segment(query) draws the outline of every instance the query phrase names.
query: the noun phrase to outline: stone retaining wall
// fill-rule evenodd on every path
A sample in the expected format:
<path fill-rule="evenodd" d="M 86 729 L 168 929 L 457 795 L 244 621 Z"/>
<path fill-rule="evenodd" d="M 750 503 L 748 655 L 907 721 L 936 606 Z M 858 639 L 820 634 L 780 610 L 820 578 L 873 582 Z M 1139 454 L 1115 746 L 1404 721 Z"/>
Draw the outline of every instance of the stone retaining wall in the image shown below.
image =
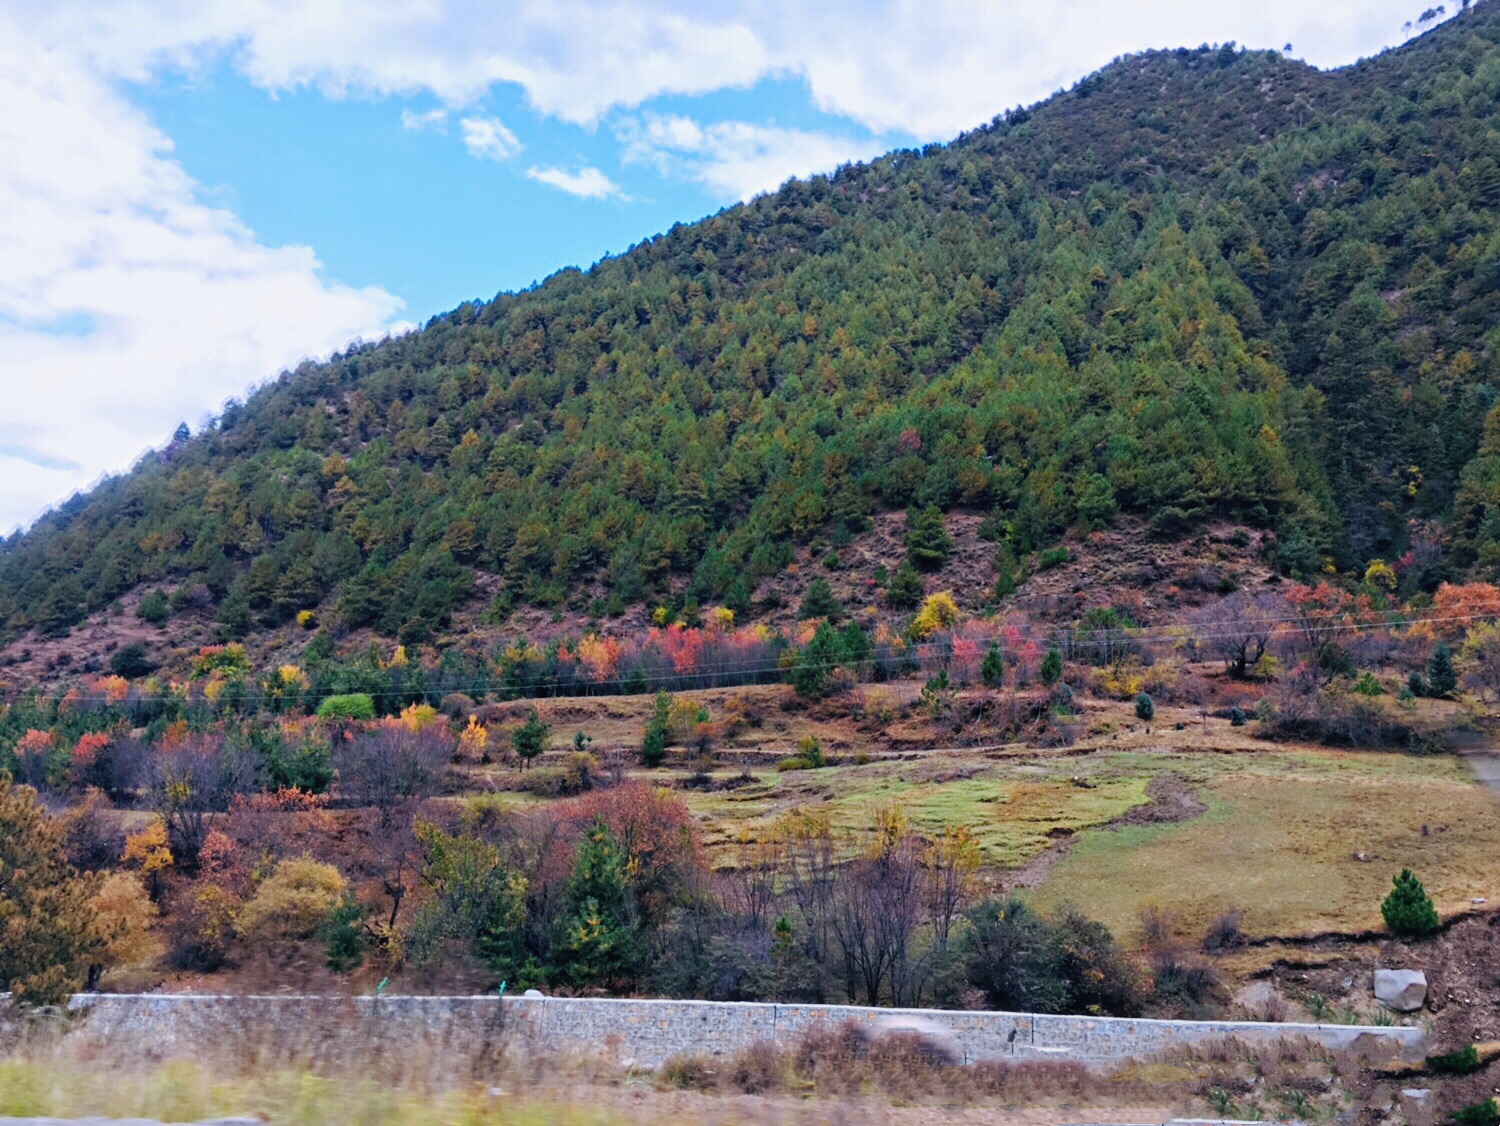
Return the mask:
<path fill-rule="evenodd" d="M 1070 1059 L 1094 1065 L 1153 1054 L 1169 1047 L 1220 1037 L 1263 1039 L 1305 1035 L 1336 1048 L 1385 1040 L 1412 1057 L 1423 1049 L 1421 1028 L 1146 1020 L 1006 1013 L 666 1000 L 391 996 L 383 997 L 149 995 L 78 995 L 72 1006 L 87 1013 L 79 1033 L 105 1042 L 124 1037 L 168 1055 L 210 1044 L 224 1048 L 266 1027 L 287 1030 L 306 1051 L 335 1053 L 353 1032 L 365 1046 L 422 1041 L 455 1049 L 513 1042 L 536 1048 L 601 1054 L 616 1061 L 652 1067 L 679 1053 L 731 1054 L 762 1039 L 790 1043 L 811 1027 L 857 1020 L 876 1034 L 894 1024 L 925 1028 L 944 1039 L 967 1061 L 1011 1057 Z"/>

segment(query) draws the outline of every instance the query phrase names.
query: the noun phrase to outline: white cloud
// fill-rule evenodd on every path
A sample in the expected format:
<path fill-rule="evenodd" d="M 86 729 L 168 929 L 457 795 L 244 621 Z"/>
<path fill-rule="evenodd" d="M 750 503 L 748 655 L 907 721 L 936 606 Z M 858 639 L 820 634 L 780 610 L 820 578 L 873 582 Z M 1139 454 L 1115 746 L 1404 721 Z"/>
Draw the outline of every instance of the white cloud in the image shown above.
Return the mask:
<path fill-rule="evenodd" d="M 1233 39 L 1262 48 L 1293 42 L 1297 54 L 1321 65 L 1344 63 L 1399 41 L 1412 0 L 1264 0 L 1026 3 L 1010 0 L 734 0 L 508 0 L 326 0 L 298 5 L 262 0 L 54 0 L 0 6 L 0 356 L 0 527 L 24 519 L 107 469 L 119 469 L 175 425 L 299 358 L 393 326 L 399 303 L 382 289 L 351 289 L 325 280 L 311 248 L 265 246 L 230 213 L 204 205 L 200 189 L 172 158 L 170 141 L 127 104 L 117 83 L 150 79 L 165 66 L 205 69 L 226 63 L 266 90 L 311 86 L 331 96 L 398 95 L 436 99 L 441 108 L 402 116 L 406 128 L 440 128 L 454 115 L 469 151 L 501 160 L 522 147 L 508 127 L 474 109 L 495 84 L 516 84 L 540 114 L 582 124 L 617 120 L 628 156 L 698 180 L 726 200 L 774 187 L 785 178 L 872 152 L 876 142 L 749 121 L 709 122 L 639 111 L 652 98 L 748 87 L 765 79 L 803 81 L 817 106 L 874 132 L 940 140 L 1007 107 L 1035 100 L 1128 50 Z M 535 168 L 536 178 L 565 190 L 606 192 L 603 173 Z"/>
<path fill-rule="evenodd" d="M 635 107 L 660 94 L 691 94 L 749 85 L 768 77 L 801 78 L 820 106 L 879 132 L 897 130 L 935 139 L 987 120 L 1002 108 L 1043 96 L 1124 51 L 1231 39 L 1266 48 L 1292 42 L 1299 53 L 1319 64 L 1342 63 L 1400 41 L 1402 23 L 1411 18 L 1411 0 L 1332 0 L 1316 7 L 1299 0 L 1156 0 L 1134 3 L 1100 0 L 1051 5 L 1004 0 L 830 0 L 813 6 L 794 0 L 513 0 L 499 7 L 486 0 L 330 0 L 295 6 L 264 0 L 59 0 L 18 6 L 33 35 L 86 54 L 108 73 L 141 78 L 164 61 L 191 64 L 230 54 L 240 71 L 267 89 L 309 84 L 332 94 L 429 92 L 452 107 L 471 105 L 495 83 L 518 83 L 541 112 L 575 122 L 596 122 L 610 109 Z"/>
<path fill-rule="evenodd" d="M 876 138 L 857 139 L 832 134 L 733 121 L 704 124 L 683 116 L 650 115 L 641 120 L 625 119 L 618 130 L 628 160 L 650 160 L 667 173 L 697 179 L 718 197 L 732 201 L 775 189 L 791 177 L 831 170 L 842 162 L 874 156 L 888 147 Z"/>
<path fill-rule="evenodd" d="M 583 198 L 601 199 L 620 195 L 620 189 L 603 173 L 595 167 L 585 167 L 576 172 L 568 172 L 558 168 L 532 167 L 525 173 L 529 178 L 556 188 L 566 193 Z"/>
<path fill-rule="evenodd" d="M 468 151 L 475 157 L 496 160 L 505 160 L 521 151 L 523 146 L 515 134 L 496 118 L 472 116 L 461 118 L 460 125 L 463 141 Z"/>
<path fill-rule="evenodd" d="M 403 128 L 410 131 L 423 131 L 429 129 L 441 129 L 446 123 L 448 111 L 442 107 L 424 112 L 415 112 L 409 109 L 403 109 L 401 119 Z"/>
<path fill-rule="evenodd" d="M 196 420 L 208 409 L 300 359 L 391 328 L 400 302 L 380 289 L 354 289 L 325 281 L 310 248 L 265 246 L 231 214 L 202 204 L 198 187 L 170 157 L 171 142 L 109 88 L 64 53 L 17 35 L 0 19 L 0 207 L 0 487 L 0 528 L 14 527 L 107 471 L 123 470 L 149 445 L 162 443 L 180 420 Z"/>

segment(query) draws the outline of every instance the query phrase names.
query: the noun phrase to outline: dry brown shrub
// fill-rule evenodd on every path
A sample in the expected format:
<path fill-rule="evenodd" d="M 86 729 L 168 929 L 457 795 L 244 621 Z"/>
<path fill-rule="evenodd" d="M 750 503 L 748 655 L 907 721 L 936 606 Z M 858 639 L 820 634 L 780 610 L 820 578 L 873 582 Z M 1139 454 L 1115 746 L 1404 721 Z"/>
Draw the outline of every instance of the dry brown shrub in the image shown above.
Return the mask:
<path fill-rule="evenodd" d="M 760 1041 L 740 1052 L 729 1064 L 726 1076 L 728 1083 L 733 1089 L 745 1094 L 754 1095 L 783 1089 L 786 1085 L 790 1069 L 785 1052 L 770 1041 Z"/>
<path fill-rule="evenodd" d="M 1031 1060 L 992 1060 L 977 1061 L 967 1066 L 964 1071 L 975 1093 L 1013 1104 L 1029 1105 L 1050 1100 L 1071 1100 L 1104 1090 L 1111 1081 L 1090 1071 L 1082 1064 L 1075 1061 Z"/>
<path fill-rule="evenodd" d="M 681 1090 L 711 1091 L 717 1088 L 718 1076 L 714 1061 L 709 1057 L 699 1054 L 679 1054 L 668 1058 L 657 1071 L 657 1079 L 668 1087 Z"/>

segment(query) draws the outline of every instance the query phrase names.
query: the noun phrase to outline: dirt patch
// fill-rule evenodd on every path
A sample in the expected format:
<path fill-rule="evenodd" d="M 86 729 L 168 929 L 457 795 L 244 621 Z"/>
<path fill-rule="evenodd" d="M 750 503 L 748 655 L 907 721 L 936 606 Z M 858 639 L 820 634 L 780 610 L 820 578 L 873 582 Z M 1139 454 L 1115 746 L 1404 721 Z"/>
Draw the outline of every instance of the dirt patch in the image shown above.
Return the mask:
<path fill-rule="evenodd" d="M 1186 779 L 1177 774 L 1162 774 L 1151 780 L 1146 789 L 1149 802 L 1134 808 L 1102 828 L 1107 830 L 1129 825 L 1144 825 L 1176 823 L 1189 820 L 1205 812 L 1206 806 Z"/>
<path fill-rule="evenodd" d="M 1149 801 L 1130 810 L 1099 828 L 1107 831 L 1130 825 L 1170 824 L 1189 820 L 1202 814 L 1207 808 L 1188 781 L 1177 774 L 1164 774 L 1152 779 L 1146 790 Z M 1070 850 L 1077 836 L 1071 829 L 1062 828 L 1049 831 L 1048 835 L 1057 842 L 1001 880 L 1006 893 L 1039 887 Z"/>
<path fill-rule="evenodd" d="M 1410 1015 L 1413 1023 L 1430 1025 L 1429 1051 L 1444 1054 L 1471 1044 L 1500 1038 L 1500 911 L 1462 918 L 1432 938 L 1408 943 L 1387 937 L 1375 942 L 1359 943 L 1328 938 L 1319 945 L 1325 956 L 1310 964 L 1278 960 L 1267 974 L 1287 997 L 1303 1002 L 1314 993 L 1333 1003 L 1365 1011 L 1373 1009 L 1373 970 L 1378 967 L 1423 970 L 1429 983 L 1425 1010 Z M 1413 1085 L 1432 1088 L 1437 1118 L 1494 1095 L 1500 1086 L 1500 1064 L 1492 1063 L 1469 1077 L 1426 1077 Z"/>

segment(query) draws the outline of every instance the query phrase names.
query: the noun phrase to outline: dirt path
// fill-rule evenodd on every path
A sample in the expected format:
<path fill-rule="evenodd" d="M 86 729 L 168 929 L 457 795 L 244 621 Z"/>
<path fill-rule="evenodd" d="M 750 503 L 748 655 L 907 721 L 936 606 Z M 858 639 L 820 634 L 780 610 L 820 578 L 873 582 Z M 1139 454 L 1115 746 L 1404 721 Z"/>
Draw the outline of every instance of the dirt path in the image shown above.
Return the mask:
<path fill-rule="evenodd" d="M 1109 832 L 1124 826 L 1178 823 L 1189 820 L 1202 814 L 1207 808 L 1193 788 L 1181 775 L 1164 773 L 1152 779 L 1145 790 L 1149 800 L 1098 828 Z M 1013 871 L 1002 884 L 1007 894 L 1020 889 L 1034 889 L 1040 885 L 1070 850 L 1076 837 L 1072 832 L 1068 832 L 1043 852 Z"/>

